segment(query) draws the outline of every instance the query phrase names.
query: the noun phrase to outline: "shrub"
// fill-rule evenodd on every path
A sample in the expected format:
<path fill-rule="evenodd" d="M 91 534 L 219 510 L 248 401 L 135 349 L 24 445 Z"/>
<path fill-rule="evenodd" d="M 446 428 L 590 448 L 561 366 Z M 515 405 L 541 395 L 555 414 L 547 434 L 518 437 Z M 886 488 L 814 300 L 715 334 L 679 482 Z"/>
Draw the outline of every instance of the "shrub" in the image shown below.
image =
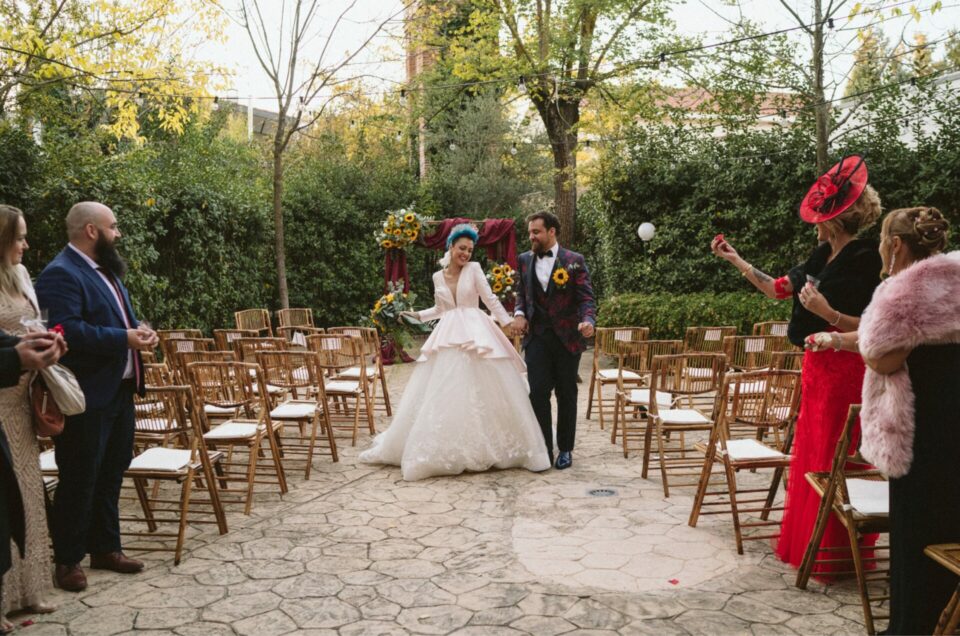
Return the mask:
<path fill-rule="evenodd" d="M 643 326 L 651 328 L 651 338 L 662 339 L 681 339 L 688 326 L 736 326 L 739 334 L 750 334 L 754 323 L 758 322 L 789 319 L 791 307 L 790 302 L 770 300 L 758 292 L 700 293 L 674 294 L 661 292 L 646 294 L 627 294 L 611 297 L 601 302 L 598 314 L 599 326 Z"/>

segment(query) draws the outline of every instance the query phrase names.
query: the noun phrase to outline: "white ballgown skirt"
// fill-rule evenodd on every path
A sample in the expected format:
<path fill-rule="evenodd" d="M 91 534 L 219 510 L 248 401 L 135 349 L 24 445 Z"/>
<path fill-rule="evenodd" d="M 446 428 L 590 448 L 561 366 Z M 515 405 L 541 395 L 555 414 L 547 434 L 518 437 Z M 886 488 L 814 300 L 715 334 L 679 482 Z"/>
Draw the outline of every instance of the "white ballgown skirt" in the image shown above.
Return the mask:
<path fill-rule="evenodd" d="M 539 472 L 550 467 L 544 440 L 529 400 L 525 364 L 492 318 L 478 308 L 459 308 L 445 312 L 424 346 L 388 429 L 375 437 L 371 447 L 360 454 L 361 462 L 400 465 L 403 480 L 413 481 L 435 476 L 491 469 L 522 468 Z"/>

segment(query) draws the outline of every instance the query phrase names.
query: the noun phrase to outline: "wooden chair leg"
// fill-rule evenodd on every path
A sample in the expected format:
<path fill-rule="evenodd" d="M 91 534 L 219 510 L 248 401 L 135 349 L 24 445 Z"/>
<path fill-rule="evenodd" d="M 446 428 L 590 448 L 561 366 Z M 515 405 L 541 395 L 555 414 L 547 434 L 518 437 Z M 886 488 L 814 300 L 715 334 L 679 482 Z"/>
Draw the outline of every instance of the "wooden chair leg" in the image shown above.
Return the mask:
<path fill-rule="evenodd" d="M 960 583 L 958 585 L 939 618 L 938 623 L 934 631 L 934 636 L 944 636 L 956 633 L 960 619 Z"/>
<path fill-rule="evenodd" d="M 253 444 L 249 449 L 249 455 L 247 477 L 247 494 L 244 511 L 244 515 L 249 515 L 251 511 L 254 491 L 256 467 L 261 445 L 262 438 L 258 433 Z"/>
<path fill-rule="evenodd" d="M 306 463 L 304 475 L 304 480 L 309 480 L 312 466 L 312 462 L 316 440 L 319 415 L 315 413 L 311 423 L 311 431 L 306 456 Z"/>
<path fill-rule="evenodd" d="M 811 575 L 825 530 L 832 513 L 833 490 L 832 486 L 821 500 L 814 528 L 809 541 L 797 574 L 796 587 L 800 589 L 805 589 Z"/>
<path fill-rule="evenodd" d="M 149 497 L 147 493 L 147 485 L 144 479 L 137 478 L 133 480 L 137 496 L 142 508 L 147 526 L 150 532 L 156 532 L 158 528 L 152 509 Z"/>
<path fill-rule="evenodd" d="M 743 555 L 743 540 L 740 515 L 737 499 L 737 483 L 735 473 L 725 457 L 723 462 L 726 478 L 729 496 L 730 505 L 738 554 Z"/>
<path fill-rule="evenodd" d="M 183 484 L 181 494 L 180 518 L 175 552 L 174 565 L 179 565 L 181 558 L 187 525 L 190 500 L 195 473 L 192 467 L 188 472 L 187 476 Z"/>
<path fill-rule="evenodd" d="M 587 420 L 591 419 L 592 412 L 595 395 L 596 374 L 596 370 L 592 368 L 591 373 L 591 377 L 589 389 L 589 396 L 586 417 Z"/>
<path fill-rule="evenodd" d="M 329 417 L 329 414 L 325 409 L 324 413 L 322 423 L 331 450 L 332 462 L 338 462 L 338 453 L 336 441 L 333 430 L 332 422 Z"/>
<path fill-rule="evenodd" d="M 687 524 L 692 527 L 696 527 L 709 486 L 711 474 L 716 452 L 716 436 L 712 434 L 706 452 L 703 468 L 689 519 Z"/>
<path fill-rule="evenodd" d="M 597 408 L 599 416 L 599 426 L 601 431 L 605 430 L 603 387 L 604 383 L 601 381 L 596 383 L 598 399 L 597 402 Z"/>
<path fill-rule="evenodd" d="M 217 483 L 214 479 L 215 468 L 211 464 L 208 455 L 205 461 L 201 464 L 205 479 L 204 479 L 220 535 L 227 534 L 228 530 L 225 513 L 222 502 L 220 498 Z M 222 472 L 222 467 L 218 461 L 216 468 Z M 201 447 L 200 452 L 205 452 Z"/>
<path fill-rule="evenodd" d="M 658 419 L 656 423 L 659 458 L 659 463 L 663 490 L 665 499 L 669 497 L 669 490 L 667 472 L 665 447 L 664 444 L 664 436 L 662 422 Z"/>
<path fill-rule="evenodd" d="M 649 414 L 646 417 L 644 436 L 644 442 L 643 459 L 641 476 L 643 479 L 647 479 L 651 452 L 653 427 Z"/>
<path fill-rule="evenodd" d="M 619 425 L 619 418 L 621 397 L 619 391 L 615 395 L 614 402 L 613 421 L 611 427 L 611 444 L 617 444 L 617 436 Z"/>
<path fill-rule="evenodd" d="M 389 393 L 387 387 L 382 359 L 378 359 L 379 378 L 381 383 L 382 393 L 387 417 L 388 416 L 392 416 L 392 410 Z"/>
<path fill-rule="evenodd" d="M 866 630 L 870 636 L 874 636 L 876 632 L 873 619 L 873 612 L 871 607 L 864 567 L 856 529 L 845 523 L 847 531 L 854 567 L 863 610 Z"/>

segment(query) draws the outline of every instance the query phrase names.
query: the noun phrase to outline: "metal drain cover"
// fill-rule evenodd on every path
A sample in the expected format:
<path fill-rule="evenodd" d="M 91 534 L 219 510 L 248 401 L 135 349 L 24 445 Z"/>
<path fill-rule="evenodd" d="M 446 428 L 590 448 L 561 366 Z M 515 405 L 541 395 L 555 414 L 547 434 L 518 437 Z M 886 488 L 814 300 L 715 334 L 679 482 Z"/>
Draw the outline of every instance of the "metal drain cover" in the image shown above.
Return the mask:
<path fill-rule="evenodd" d="M 592 489 L 588 491 L 588 495 L 595 497 L 609 497 L 617 495 L 617 491 L 612 489 L 606 488 L 600 488 L 598 489 Z"/>

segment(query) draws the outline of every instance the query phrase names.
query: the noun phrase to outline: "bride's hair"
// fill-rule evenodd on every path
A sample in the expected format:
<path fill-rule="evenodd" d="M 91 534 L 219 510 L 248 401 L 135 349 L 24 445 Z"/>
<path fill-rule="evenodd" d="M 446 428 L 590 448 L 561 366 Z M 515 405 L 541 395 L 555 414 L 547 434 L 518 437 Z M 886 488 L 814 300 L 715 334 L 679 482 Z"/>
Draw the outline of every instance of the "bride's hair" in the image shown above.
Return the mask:
<path fill-rule="evenodd" d="M 446 241 L 446 250 L 442 258 L 440 259 L 439 264 L 442 268 L 446 268 L 451 263 L 451 250 L 453 245 L 459 238 L 466 237 L 471 239 L 475 245 L 479 239 L 476 227 L 470 224 L 464 223 L 453 227 Z"/>

